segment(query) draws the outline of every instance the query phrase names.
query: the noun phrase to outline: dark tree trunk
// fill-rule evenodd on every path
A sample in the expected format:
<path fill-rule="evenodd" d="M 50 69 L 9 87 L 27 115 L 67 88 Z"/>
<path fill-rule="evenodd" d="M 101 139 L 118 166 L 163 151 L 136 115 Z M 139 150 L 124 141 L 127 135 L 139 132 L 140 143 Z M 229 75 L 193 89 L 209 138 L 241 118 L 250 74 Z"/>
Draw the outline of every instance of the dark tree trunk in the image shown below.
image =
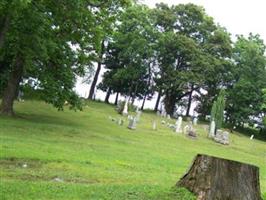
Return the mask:
<path fill-rule="evenodd" d="M 0 112 L 5 115 L 13 116 L 14 115 L 13 104 L 17 96 L 19 87 L 19 84 L 21 80 L 23 72 L 23 62 L 21 58 L 17 56 L 15 64 L 11 72 L 10 73 L 6 88 L 4 89 L 2 101 L 0 108 Z"/>
<path fill-rule="evenodd" d="M 0 49 L 3 47 L 5 39 L 6 34 L 8 31 L 10 23 L 10 17 L 7 15 L 4 20 L 3 24 L 0 30 Z"/>
<path fill-rule="evenodd" d="M 186 188 L 198 196 L 197 200 L 261 200 L 260 192 L 259 175 L 259 168 L 255 166 L 234 161 L 213 157 L 205 155 L 197 155 L 191 167 L 187 173 L 183 176 L 177 184 L 177 186 Z"/>
<path fill-rule="evenodd" d="M 158 95 L 155 106 L 154 111 L 158 111 L 158 109 L 161 97 L 161 89 L 158 93 Z"/>
<path fill-rule="evenodd" d="M 99 75 L 101 70 L 102 62 L 104 51 L 104 39 L 101 44 L 101 49 L 99 55 L 99 60 L 97 64 L 97 68 L 95 74 L 91 85 L 89 94 L 88 99 L 93 99 L 94 94 L 95 90 Z"/>
<path fill-rule="evenodd" d="M 173 115 L 175 107 L 176 100 L 176 96 L 172 94 L 171 93 L 171 92 L 167 93 L 166 93 L 164 101 L 165 109 L 167 114 L 172 115 Z"/>
<path fill-rule="evenodd" d="M 113 104 L 118 105 L 119 92 L 116 93 L 115 103 Z"/>
<path fill-rule="evenodd" d="M 144 108 L 145 103 L 146 99 L 146 95 L 145 95 L 142 103 L 141 110 L 145 109 Z"/>
<path fill-rule="evenodd" d="M 109 99 L 111 94 L 111 90 L 112 89 L 108 88 L 105 99 L 105 103 L 108 103 L 109 105 Z"/>
<path fill-rule="evenodd" d="M 188 104 L 186 114 L 187 117 L 189 117 L 189 114 L 192 102 L 192 96 L 194 88 L 193 84 L 191 87 L 191 92 L 189 93 Z"/>

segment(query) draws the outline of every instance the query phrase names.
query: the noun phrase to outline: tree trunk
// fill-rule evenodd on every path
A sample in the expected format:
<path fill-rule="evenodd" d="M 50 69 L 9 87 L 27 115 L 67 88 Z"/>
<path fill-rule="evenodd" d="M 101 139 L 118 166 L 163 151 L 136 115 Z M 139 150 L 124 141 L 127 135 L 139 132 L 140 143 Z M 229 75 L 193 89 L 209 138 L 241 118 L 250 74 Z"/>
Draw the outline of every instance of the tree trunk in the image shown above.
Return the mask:
<path fill-rule="evenodd" d="M 109 99 L 111 94 L 111 90 L 112 89 L 108 88 L 105 99 L 105 103 L 108 103 L 109 105 Z"/>
<path fill-rule="evenodd" d="M 145 103 L 146 99 L 146 95 L 145 95 L 142 103 L 141 110 L 145 109 L 144 108 Z"/>
<path fill-rule="evenodd" d="M 165 108 L 166 113 L 170 115 L 173 115 L 175 107 L 176 100 L 176 96 L 172 94 L 170 93 L 172 92 L 167 92 L 165 96 L 164 102 Z"/>
<path fill-rule="evenodd" d="M 157 101 L 156 102 L 155 106 L 154 111 L 158 111 L 158 109 L 161 97 L 161 89 L 158 93 Z"/>
<path fill-rule="evenodd" d="M 8 31 L 10 23 L 10 17 L 7 15 L 5 18 L 3 25 L 0 30 L 0 49 L 2 49 L 4 44 L 6 34 Z"/>
<path fill-rule="evenodd" d="M 104 49 L 104 39 L 101 44 L 101 48 L 99 56 L 99 60 L 97 64 L 97 68 L 95 74 L 91 85 L 89 94 L 88 99 L 93 99 L 94 94 L 96 85 L 98 80 L 99 75 L 101 70 L 103 55 Z"/>
<path fill-rule="evenodd" d="M 177 184 L 178 187 L 184 187 L 186 188 L 198 196 L 197 200 L 261 200 L 260 192 L 259 175 L 259 168 L 255 166 L 234 161 L 213 157 L 205 155 L 197 155 L 191 167 L 187 173 L 181 178 Z"/>
<path fill-rule="evenodd" d="M 115 100 L 115 103 L 113 104 L 118 105 L 119 92 L 117 92 Z"/>
<path fill-rule="evenodd" d="M 23 72 L 23 62 L 21 58 L 17 56 L 15 64 L 11 72 L 10 73 L 6 88 L 4 89 L 2 101 L 0 108 L 0 113 L 4 114 L 5 115 L 13 116 L 14 115 L 13 104 L 17 96 L 19 87 L 19 84 L 21 80 Z"/>

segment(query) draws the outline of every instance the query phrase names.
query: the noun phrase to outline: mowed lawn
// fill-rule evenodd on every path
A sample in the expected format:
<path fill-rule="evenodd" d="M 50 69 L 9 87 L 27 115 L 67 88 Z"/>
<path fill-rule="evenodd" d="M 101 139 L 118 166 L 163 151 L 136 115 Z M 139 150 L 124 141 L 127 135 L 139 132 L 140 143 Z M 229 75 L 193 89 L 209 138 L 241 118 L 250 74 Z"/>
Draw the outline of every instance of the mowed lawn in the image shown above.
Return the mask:
<path fill-rule="evenodd" d="M 47 199 L 111 199 L 115 200 L 124 199 L 182 199 L 187 200 L 195 198 L 184 189 L 173 189 L 176 183 L 189 167 L 195 155 L 199 153 L 207 154 L 253 164 L 260 168 L 260 178 L 262 194 L 266 198 L 266 143 L 258 140 L 251 140 L 247 137 L 236 133 L 230 134 L 230 146 L 225 146 L 218 144 L 207 138 L 206 125 L 199 124 L 196 128 L 199 137 L 195 141 L 181 134 L 176 134 L 164 125 L 160 124 L 161 119 L 154 114 L 148 113 L 143 114 L 136 130 L 132 131 L 126 128 L 127 120 L 122 127 L 110 120 L 109 116 L 119 119 L 123 117 L 117 114 L 113 106 L 89 101 L 82 112 L 71 111 L 66 108 L 63 112 L 59 112 L 51 106 L 39 101 L 16 102 L 15 109 L 17 113 L 17 118 L 0 117 L 0 199 L 20 200 L 35 199 L 42 200 Z M 152 131 L 152 120 L 158 120 L 158 131 Z"/>

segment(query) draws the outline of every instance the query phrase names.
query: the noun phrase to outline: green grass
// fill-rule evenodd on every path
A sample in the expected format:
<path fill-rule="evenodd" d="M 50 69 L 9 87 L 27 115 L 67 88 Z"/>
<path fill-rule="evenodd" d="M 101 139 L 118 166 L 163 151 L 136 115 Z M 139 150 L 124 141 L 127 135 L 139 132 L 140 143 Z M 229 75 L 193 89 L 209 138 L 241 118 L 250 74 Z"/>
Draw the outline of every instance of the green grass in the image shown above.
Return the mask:
<path fill-rule="evenodd" d="M 130 130 L 126 128 L 127 122 L 121 127 L 107 118 L 111 116 L 117 118 L 122 117 L 115 112 L 114 107 L 101 103 L 89 102 L 82 112 L 75 112 L 67 109 L 63 112 L 59 112 L 46 103 L 35 101 L 17 102 L 15 106 L 18 115 L 16 118 L 0 117 L 0 199 L 72 199 L 112 199 L 116 200 L 133 199 L 139 200 L 144 199 L 181 199 L 185 200 L 196 199 L 184 189 L 175 189 L 175 184 L 186 171 L 197 153 L 203 153 L 253 164 L 260 167 L 260 179 L 262 192 L 266 198 L 266 147 L 265 142 L 254 140 L 250 141 L 248 137 L 235 133 L 230 136 L 231 144 L 227 146 L 220 145 L 208 139 L 203 125 L 198 125 L 196 129 L 199 135 L 198 140 L 193 140 L 183 135 L 178 135 L 159 123 L 160 118 L 151 113 L 144 113 L 135 131 Z M 157 120 L 159 124 L 157 132 L 152 130 L 152 120 Z M 27 163 L 27 167 L 22 166 Z"/>

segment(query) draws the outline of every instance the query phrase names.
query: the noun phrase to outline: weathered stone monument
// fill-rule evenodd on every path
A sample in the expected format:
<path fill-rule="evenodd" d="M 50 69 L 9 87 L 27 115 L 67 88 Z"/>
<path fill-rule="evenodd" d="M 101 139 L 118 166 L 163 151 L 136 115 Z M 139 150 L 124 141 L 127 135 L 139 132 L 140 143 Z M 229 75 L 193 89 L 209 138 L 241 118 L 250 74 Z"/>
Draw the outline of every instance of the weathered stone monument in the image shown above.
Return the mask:
<path fill-rule="evenodd" d="M 215 136 L 215 121 L 211 121 L 211 123 L 209 131 L 209 137 L 212 138 Z"/>
<path fill-rule="evenodd" d="M 214 135 L 214 140 L 218 143 L 226 145 L 230 144 L 229 143 L 229 133 L 225 131 L 219 130 L 217 130 L 217 132 L 215 136 Z"/>
<path fill-rule="evenodd" d="M 126 98 L 125 102 L 122 114 L 125 116 L 129 115 L 128 114 L 128 101 Z"/>
<path fill-rule="evenodd" d="M 197 125 L 198 123 L 198 118 L 194 117 L 193 120 L 193 125 Z"/>
<path fill-rule="evenodd" d="M 136 129 L 136 118 L 131 116 L 129 119 L 129 121 L 128 128 L 134 130 Z"/>
<path fill-rule="evenodd" d="M 175 132 L 177 133 L 181 133 L 182 131 L 182 118 L 183 117 L 179 116 L 177 122 L 176 120 L 176 125 L 175 123 L 176 127 Z"/>
<path fill-rule="evenodd" d="M 138 110 L 136 111 L 137 113 L 136 118 L 136 122 L 139 122 L 140 120 L 140 119 L 142 112 Z"/>
<path fill-rule="evenodd" d="M 185 187 L 190 191 L 197 195 L 197 200 L 261 200 L 260 185 L 259 180 L 259 168 L 255 166 L 230 160 L 214 157 L 206 155 L 197 155 L 194 160 L 192 165 L 188 171 L 177 183 L 177 187 Z"/>
<path fill-rule="evenodd" d="M 152 124 L 152 128 L 153 130 L 157 130 L 157 124 L 155 120 L 153 120 Z"/>

